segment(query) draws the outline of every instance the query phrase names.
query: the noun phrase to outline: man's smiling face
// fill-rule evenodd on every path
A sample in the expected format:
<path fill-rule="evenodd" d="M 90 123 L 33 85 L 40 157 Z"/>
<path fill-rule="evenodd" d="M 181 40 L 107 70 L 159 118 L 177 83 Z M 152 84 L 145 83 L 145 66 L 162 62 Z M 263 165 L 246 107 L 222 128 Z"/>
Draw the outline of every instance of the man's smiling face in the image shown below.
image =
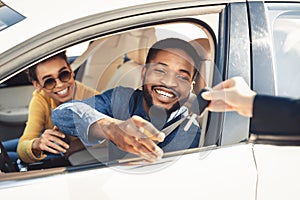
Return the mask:
<path fill-rule="evenodd" d="M 153 104 L 157 106 L 165 109 L 168 114 L 178 109 L 188 99 L 190 92 L 192 88 L 192 80 L 194 73 L 194 63 L 191 57 L 186 53 L 182 50 L 178 49 L 165 49 L 159 51 L 153 59 L 143 68 L 142 73 L 143 86 L 144 96 L 144 106 L 147 113 Z"/>

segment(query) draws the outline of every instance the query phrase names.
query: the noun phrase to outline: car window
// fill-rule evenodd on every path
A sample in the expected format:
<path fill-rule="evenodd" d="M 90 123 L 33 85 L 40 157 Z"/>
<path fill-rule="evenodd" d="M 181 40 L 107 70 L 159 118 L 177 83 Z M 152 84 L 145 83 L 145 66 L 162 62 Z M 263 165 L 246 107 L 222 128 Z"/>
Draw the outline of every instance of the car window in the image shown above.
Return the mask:
<path fill-rule="evenodd" d="M 26 18 L 17 12 L 13 10 L 4 4 L 0 1 L 0 31 L 1 31 L 23 20 Z"/>
<path fill-rule="evenodd" d="M 116 86 L 118 85 L 129 86 L 136 88 L 141 87 L 140 72 L 134 68 L 139 66 L 139 70 L 144 65 L 148 50 L 154 42 L 167 38 L 180 38 L 190 42 L 196 47 L 205 60 L 203 63 L 203 81 L 194 87 L 199 91 L 202 88 L 210 85 L 210 64 L 213 59 L 211 51 L 214 49 L 212 41 L 213 37 L 208 35 L 200 28 L 196 24 L 190 23 L 181 23 L 172 23 L 159 25 L 147 28 L 128 31 L 120 34 L 116 34 L 108 37 L 100 38 L 90 41 L 89 46 L 84 54 L 76 59 L 72 65 L 74 70 L 78 69 L 80 65 L 82 67 L 81 72 L 78 76 L 78 79 L 89 86 L 94 88 L 101 92 Z M 137 80 L 132 79 L 134 76 Z M 121 68 L 124 64 L 125 68 Z"/>
<path fill-rule="evenodd" d="M 275 73 L 277 90 L 277 94 L 281 96 L 288 96 L 298 98 L 300 97 L 299 86 L 300 82 L 300 72 L 299 68 L 300 56 L 300 41 L 299 37 L 300 31 L 300 9 L 299 5 L 285 3 L 285 5 L 279 4 L 269 4 L 269 13 L 273 38 L 273 45 L 276 67 L 274 71 Z"/>
<path fill-rule="evenodd" d="M 180 38 L 192 44 L 201 56 L 201 67 L 200 76 L 195 78 L 195 84 L 191 94 L 191 99 L 187 102 L 185 106 L 190 108 L 195 105 L 191 104 L 199 91 L 205 87 L 212 87 L 215 62 L 215 51 L 218 46 L 220 9 L 219 6 L 215 13 L 189 17 L 181 19 L 167 20 L 160 22 L 150 23 L 129 28 L 128 27 L 109 33 L 90 35 L 86 37 L 78 36 L 78 41 L 74 41 L 70 44 L 65 44 L 62 39 L 61 48 L 53 47 L 41 60 L 41 55 L 29 65 L 26 63 L 23 68 L 10 78 L 2 82 L 0 92 L 6 95 L 1 95 L 0 116 L 0 127 L 1 133 L 10 133 L 8 134 L 1 134 L 1 141 L 19 137 L 21 136 L 27 121 L 29 104 L 34 88 L 27 78 L 27 75 L 24 70 L 31 67 L 34 64 L 52 55 L 56 52 L 65 50 L 72 68 L 75 72 L 75 76 L 76 80 L 96 90 L 101 94 L 112 88 L 119 86 L 130 87 L 134 89 L 141 89 L 142 85 L 141 74 L 141 70 L 145 63 L 146 56 L 149 49 L 156 41 L 168 38 Z M 77 150 L 67 157 L 68 161 L 67 165 L 80 166 L 84 164 L 98 163 L 101 162 L 106 163 L 108 154 L 107 143 L 104 143 L 95 147 L 85 147 Z M 207 123 L 210 123 L 209 119 L 209 115 L 206 111 L 205 115 L 199 116 L 189 116 L 190 123 L 198 125 L 202 127 L 200 140 L 198 146 L 203 146 L 204 142 Z M 25 164 L 22 170 L 27 171 L 38 169 L 51 168 L 67 164 L 61 160 L 55 161 L 50 161 Z M 180 151 L 175 155 L 186 153 L 186 151 Z M 219 124 L 211 123 L 210 128 Z M 216 135 L 219 133 L 211 132 Z"/>
<path fill-rule="evenodd" d="M 190 22 L 182 22 L 178 22 L 168 23 L 127 31 L 121 33 L 95 39 L 89 42 L 88 48 L 82 55 L 77 57 L 72 64 L 73 70 L 78 71 L 76 79 L 102 93 L 110 89 L 120 86 L 129 87 L 135 89 L 142 89 L 141 71 L 145 64 L 147 53 L 150 47 L 157 41 L 168 38 L 180 38 L 189 42 L 195 47 L 203 59 L 201 71 L 201 74 L 196 81 L 193 92 L 193 98 L 203 87 L 211 86 L 213 69 L 214 57 L 214 45 L 213 33 L 209 33 L 205 27 L 199 24 Z M 108 158 L 108 151 L 103 149 L 108 148 L 107 144 L 102 144 L 100 149 L 88 148 L 84 151 L 89 151 L 92 156 L 88 158 L 84 153 L 78 152 L 69 157 L 73 165 L 80 165 L 84 162 L 95 162 L 97 159 L 106 162 Z M 194 123 L 206 123 L 206 119 L 202 117 L 194 119 Z M 192 101 L 192 99 L 185 105 L 188 106 Z M 100 151 L 102 156 L 98 157 L 99 153 Z"/>

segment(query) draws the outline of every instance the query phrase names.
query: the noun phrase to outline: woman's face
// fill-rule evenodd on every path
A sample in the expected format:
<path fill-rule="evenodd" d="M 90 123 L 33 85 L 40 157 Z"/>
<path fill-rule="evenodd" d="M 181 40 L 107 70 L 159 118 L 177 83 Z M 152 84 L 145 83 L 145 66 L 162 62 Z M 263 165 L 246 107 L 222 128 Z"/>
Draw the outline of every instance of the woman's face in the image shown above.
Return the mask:
<path fill-rule="evenodd" d="M 72 99 L 74 90 L 74 74 L 65 60 L 59 57 L 54 57 L 54 58 L 46 61 L 39 64 L 38 65 L 36 69 L 36 73 L 38 81 L 33 81 L 33 85 L 38 89 L 43 90 L 49 97 L 53 98 L 56 103 L 58 105 Z M 71 73 L 70 79 L 68 80 L 63 80 L 63 81 L 59 78 L 63 73 L 68 74 L 67 72 Z M 57 83 L 53 84 L 53 88 L 51 89 L 50 90 L 47 86 L 46 88 L 47 82 Z"/>

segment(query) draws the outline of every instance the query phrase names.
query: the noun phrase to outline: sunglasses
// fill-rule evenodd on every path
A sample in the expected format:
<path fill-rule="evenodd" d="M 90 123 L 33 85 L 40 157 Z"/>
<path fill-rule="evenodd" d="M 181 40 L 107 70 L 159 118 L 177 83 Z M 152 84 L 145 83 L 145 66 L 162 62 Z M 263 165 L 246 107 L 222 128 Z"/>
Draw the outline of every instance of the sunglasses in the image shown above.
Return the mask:
<path fill-rule="evenodd" d="M 58 79 L 62 82 L 67 82 L 71 79 L 72 73 L 69 71 L 65 71 L 67 70 L 60 72 L 58 76 L 58 78 L 52 78 L 46 79 L 43 86 L 42 87 L 46 89 L 50 90 L 56 87 L 57 81 L 56 83 L 56 79 Z"/>

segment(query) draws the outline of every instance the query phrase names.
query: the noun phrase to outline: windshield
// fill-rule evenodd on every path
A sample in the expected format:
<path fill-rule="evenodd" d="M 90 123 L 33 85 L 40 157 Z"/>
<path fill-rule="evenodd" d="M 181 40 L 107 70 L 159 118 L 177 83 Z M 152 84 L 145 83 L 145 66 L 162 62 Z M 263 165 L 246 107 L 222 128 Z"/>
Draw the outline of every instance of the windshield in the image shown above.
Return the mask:
<path fill-rule="evenodd" d="M 23 20 L 26 18 L 17 12 L 13 10 L 4 4 L 0 1 L 0 31 L 1 31 Z"/>

